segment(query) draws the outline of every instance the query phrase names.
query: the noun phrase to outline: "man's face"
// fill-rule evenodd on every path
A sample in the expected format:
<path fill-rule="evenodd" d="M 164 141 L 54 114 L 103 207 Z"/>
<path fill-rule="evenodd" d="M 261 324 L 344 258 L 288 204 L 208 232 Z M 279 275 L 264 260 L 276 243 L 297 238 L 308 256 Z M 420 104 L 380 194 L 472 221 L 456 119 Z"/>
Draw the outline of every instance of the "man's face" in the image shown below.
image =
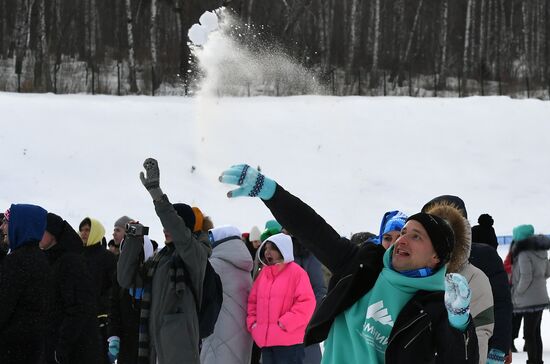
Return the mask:
<path fill-rule="evenodd" d="M 400 271 L 413 270 L 427 267 L 432 268 L 436 267 L 439 262 L 439 259 L 433 247 L 431 240 L 423 226 L 415 220 L 411 220 L 406 223 L 401 232 L 401 235 L 394 244 L 394 248 L 392 256 L 392 265 L 396 271 Z"/>
<path fill-rule="evenodd" d="M 391 245 L 393 245 L 400 236 L 400 232 L 398 231 L 391 231 L 384 234 L 383 234 L 381 243 L 383 247 L 387 250 Z"/>
<path fill-rule="evenodd" d="M 125 234 L 125 230 L 121 227 L 117 226 L 115 226 L 112 235 L 114 240 L 117 245 L 121 245 L 120 244 L 124 238 Z"/>
<path fill-rule="evenodd" d="M 82 240 L 84 245 L 86 245 L 87 242 L 89 237 L 90 231 L 90 225 L 83 225 L 80 231 L 80 236 Z"/>
<path fill-rule="evenodd" d="M 57 242 L 55 238 L 52 234 L 47 231 L 45 231 L 42 239 L 39 243 L 39 245 L 40 249 L 45 250 L 49 249 L 50 248 L 56 244 Z"/>

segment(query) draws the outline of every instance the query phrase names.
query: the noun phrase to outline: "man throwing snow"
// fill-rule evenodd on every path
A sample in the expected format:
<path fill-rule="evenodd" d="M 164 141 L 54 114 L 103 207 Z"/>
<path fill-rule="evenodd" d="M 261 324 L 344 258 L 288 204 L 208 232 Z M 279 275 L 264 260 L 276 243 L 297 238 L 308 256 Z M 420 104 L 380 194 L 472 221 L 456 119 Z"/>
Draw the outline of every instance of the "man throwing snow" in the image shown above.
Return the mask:
<path fill-rule="evenodd" d="M 359 247 L 342 237 L 309 206 L 248 165 L 238 165 L 224 171 L 220 177 L 221 182 L 238 185 L 238 189 L 229 192 L 227 197 L 248 196 L 261 198 L 277 220 L 294 236 L 298 238 L 333 274 L 325 299 L 320 303 L 307 328 L 305 338 L 305 345 L 325 341 L 325 349 L 322 363 L 446 363 L 478 363 L 477 339 L 469 312 L 470 290 L 464 278 L 458 274 L 446 275 L 446 265 L 454 245 L 454 232 L 444 219 L 425 213 L 419 213 L 409 217 L 395 244 L 386 251 L 381 245 L 365 244 Z"/>

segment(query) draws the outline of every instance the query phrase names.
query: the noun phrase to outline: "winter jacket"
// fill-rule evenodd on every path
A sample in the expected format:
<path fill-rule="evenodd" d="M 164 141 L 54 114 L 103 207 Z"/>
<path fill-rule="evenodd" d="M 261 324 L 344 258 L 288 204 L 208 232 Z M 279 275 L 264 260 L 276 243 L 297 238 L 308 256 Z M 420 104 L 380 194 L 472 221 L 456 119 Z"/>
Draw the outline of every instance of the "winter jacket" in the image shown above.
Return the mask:
<path fill-rule="evenodd" d="M 360 247 L 343 238 L 312 209 L 300 200 L 277 185 L 276 192 L 271 199 L 264 201 L 274 216 L 288 231 L 299 239 L 333 274 L 328 289 L 328 293 L 315 312 L 306 330 L 305 345 L 322 341 L 326 339 L 335 318 L 364 296 L 374 285 L 382 269 L 385 250 L 381 245 L 364 244 Z M 463 333 L 449 325 L 442 291 L 435 292 L 419 291 L 404 307 L 398 315 L 391 333 L 385 355 L 387 363 L 478 363 L 477 339 L 472 321 Z"/>
<path fill-rule="evenodd" d="M 278 234 L 268 238 L 259 248 L 259 258 L 265 264 L 263 253 L 265 245 L 268 241 L 274 242 L 282 255 L 285 262 L 277 264 L 264 266 L 255 281 L 248 299 L 247 327 L 258 347 L 289 346 L 303 343 L 305 330 L 308 323 L 315 309 L 315 297 L 307 273 L 297 264 L 293 260 L 292 242 L 289 236 Z"/>
<path fill-rule="evenodd" d="M 240 238 L 239 234 L 232 234 L 231 227 L 223 226 L 211 230 L 217 244 L 213 249 L 212 254 L 209 260 L 212 266 L 221 279 L 223 288 L 223 301 L 213 334 L 203 340 L 200 357 L 202 364 L 246 364 L 250 362 L 252 346 L 252 338 L 246 328 L 247 302 L 252 284 L 251 272 L 253 265 L 253 261 L 245 244 Z"/>
<path fill-rule="evenodd" d="M 122 288 L 115 279 L 113 283 L 112 292 L 110 299 L 110 308 L 108 316 L 108 337 L 117 336 L 120 340 L 120 350 L 117 359 L 117 364 L 132 364 L 137 363 L 138 359 L 139 326 L 140 320 L 140 314 L 141 300 L 130 293 L 130 289 Z"/>
<path fill-rule="evenodd" d="M 49 289 L 51 277 L 51 271 L 46 257 L 37 244 L 42 238 L 46 224 L 46 211 L 38 206 L 28 205 L 11 205 L 11 213 L 8 231 L 9 243 L 11 251 L 5 258 L 0 270 L 0 363 L 9 363 L 34 364 L 43 353 L 50 294 Z"/>
<path fill-rule="evenodd" d="M 119 285 L 115 275 L 110 300 L 110 304 L 108 316 L 108 337 L 118 337 L 120 340 L 120 350 L 117 359 L 117 364 L 134 364 L 138 362 L 139 329 L 142 289 L 137 287 L 138 277 L 130 289 L 123 288 Z M 154 248 L 149 237 L 144 237 L 144 245 L 143 258 L 140 252 L 140 260 L 143 261 L 148 259 L 154 255 Z"/>
<path fill-rule="evenodd" d="M 494 348 L 508 354 L 510 348 L 510 338 L 512 334 L 512 305 L 510 289 L 507 276 L 501 259 L 495 249 L 485 244 L 481 244 L 473 242 L 471 247 L 471 251 L 469 261 L 475 266 L 483 271 L 488 278 L 490 283 L 494 302 L 494 325 L 493 334 L 489 340 L 488 350 Z"/>
<path fill-rule="evenodd" d="M 83 249 L 82 241 L 79 236 L 69 224 L 58 216 L 54 215 L 57 222 L 52 230 L 48 224 L 49 231 L 55 236 L 57 243 L 45 252 L 53 271 L 52 289 L 53 299 L 53 304 L 48 327 L 48 333 L 46 343 L 46 363 L 56 363 L 55 356 L 65 359 L 65 363 L 79 363 L 86 364 L 103 363 L 99 359 L 99 340 L 98 323 L 96 315 L 96 298 L 92 278 L 85 260 L 82 254 Z"/>
<path fill-rule="evenodd" d="M 488 352 L 488 342 L 493 333 L 494 327 L 494 302 L 490 283 L 488 278 L 481 270 L 470 263 L 469 259 L 471 251 L 471 237 L 472 231 L 468 221 L 456 207 L 443 203 L 433 203 L 425 212 L 436 215 L 448 221 L 453 229 L 455 236 L 455 243 L 447 269 L 447 273 L 459 273 L 467 279 L 471 292 L 471 296 L 470 311 L 474 321 L 478 343 L 480 364 L 485 364 Z"/>
<path fill-rule="evenodd" d="M 308 275 L 315 297 L 317 306 L 327 293 L 327 289 L 324 278 L 321 264 L 317 258 L 309 252 L 306 248 L 301 245 L 297 239 L 293 237 L 294 261 L 304 269 Z M 306 347 L 305 350 L 304 364 L 320 364 L 322 356 L 319 344 L 314 344 Z"/>
<path fill-rule="evenodd" d="M 512 300 L 514 307 L 514 313 L 530 312 L 541 311 L 546 308 L 550 307 L 550 302 L 546 286 L 546 281 L 550 274 L 550 263 L 548 260 L 548 249 L 550 249 L 550 238 L 541 235 L 537 235 L 515 242 L 512 251 L 512 278 L 513 282 L 512 289 Z"/>
<path fill-rule="evenodd" d="M 90 233 L 88 241 L 84 250 L 84 256 L 88 265 L 93 281 L 97 302 L 97 315 L 101 322 L 106 322 L 107 318 L 107 314 L 109 307 L 109 299 L 112 288 L 112 283 L 116 268 L 117 262 L 116 256 L 101 245 L 101 240 L 104 234 L 104 229 L 97 220 L 91 219 L 91 224 Z M 103 232 L 98 232 L 99 229 Z"/>
<path fill-rule="evenodd" d="M 194 291 L 199 299 L 202 295 L 202 289 L 208 255 L 208 248 L 195 237 L 169 201 L 165 194 L 160 200 L 154 201 L 156 212 L 164 228 L 172 234 L 173 242 L 164 247 L 157 255 L 161 256 L 152 279 L 151 304 L 149 320 L 149 337 L 150 363 L 168 364 L 177 363 L 199 364 L 199 326 Z M 139 257 L 142 250 L 143 242 L 142 238 L 127 235 L 118 261 L 117 278 L 120 285 L 125 288 L 132 288 L 135 281 L 136 275 L 140 275 L 141 263 Z M 182 294 L 176 294 L 175 283 L 171 281 L 170 271 L 173 261 L 178 257 L 182 260 L 186 271 L 189 275 L 188 280 L 193 287 L 186 286 Z"/>

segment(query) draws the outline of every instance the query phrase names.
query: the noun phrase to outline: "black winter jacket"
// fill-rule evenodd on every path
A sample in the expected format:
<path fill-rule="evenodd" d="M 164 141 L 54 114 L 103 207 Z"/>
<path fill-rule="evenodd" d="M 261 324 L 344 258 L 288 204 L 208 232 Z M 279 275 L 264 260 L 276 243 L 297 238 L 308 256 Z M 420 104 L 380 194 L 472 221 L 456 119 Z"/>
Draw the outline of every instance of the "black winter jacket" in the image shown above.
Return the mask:
<path fill-rule="evenodd" d="M 46 348 L 47 352 L 46 363 L 55 363 L 55 355 L 66 363 L 78 363 L 87 364 L 102 363 L 99 359 L 99 335 L 96 314 L 96 300 L 91 276 L 82 253 L 83 248 L 81 239 L 71 226 L 65 221 L 61 220 L 61 227 L 55 234 L 58 243 L 46 251 L 50 263 L 53 270 L 53 298 L 54 302 L 50 316 L 49 329 Z"/>
<path fill-rule="evenodd" d="M 276 219 L 288 231 L 299 239 L 333 274 L 329 286 L 327 295 L 317 308 L 306 330 L 305 341 L 306 345 L 325 340 L 336 317 L 350 307 L 368 292 L 374 285 L 383 267 L 384 248 L 379 245 L 365 244 L 359 247 L 340 235 L 320 216 L 306 204 L 277 185 L 276 192 L 270 200 L 264 201 Z M 386 363 L 478 363 L 477 339 L 472 319 L 464 333 L 450 326 L 444 305 L 443 292 L 431 292 L 419 291 L 405 306 L 400 313 L 391 332 L 386 353 Z"/>
<path fill-rule="evenodd" d="M 139 327 L 140 319 L 140 312 L 141 300 L 133 298 L 129 290 L 121 287 L 115 277 L 111 296 L 109 316 L 108 336 L 118 336 L 120 339 L 120 349 L 117 364 L 134 364 L 138 362 Z"/>
<path fill-rule="evenodd" d="M 18 248 L 6 256 L 0 269 L 0 362 L 18 362 L 17 356 L 26 350 L 25 357 L 39 357 L 43 349 L 44 336 L 46 331 L 46 319 L 50 302 L 49 287 L 51 276 L 51 271 L 46 257 L 38 246 L 38 242 L 33 242 Z"/>
<path fill-rule="evenodd" d="M 114 254 L 107 250 L 100 244 L 84 247 L 84 256 L 88 265 L 88 268 L 91 274 L 97 301 L 97 311 L 98 317 L 107 315 L 109 308 L 109 301 L 113 283 L 113 279 L 116 275 L 117 258 Z"/>
<path fill-rule="evenodd" d="M 475 266 L 484 272 L 488 278 L 492 289 L 494 304 L 494 326 L 493 335 L 489 340 L 489 349 L 494 348 L 498 349 L 507 354 L 510 349 L 512 333 L 512 317 L 513 305 L 512 305 L 510 288 L 507 275 L 502 260 L 494 248 L 485 244 L 472 242 L 471 251 L 469 261 Z"/>

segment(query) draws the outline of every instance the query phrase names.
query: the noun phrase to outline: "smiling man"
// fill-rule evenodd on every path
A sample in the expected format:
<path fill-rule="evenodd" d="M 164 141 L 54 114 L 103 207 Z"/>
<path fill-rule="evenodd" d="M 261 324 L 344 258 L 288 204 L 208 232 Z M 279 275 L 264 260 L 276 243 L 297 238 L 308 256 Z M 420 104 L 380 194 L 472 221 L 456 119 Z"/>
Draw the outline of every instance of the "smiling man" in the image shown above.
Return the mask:
<path fill-rule="evenodd" d="M 446 275 L 446 268 L 454 243 L 454 233 L 448 222 L 439 217 L 421 212 L 409 217 L 396 242 L 386 251 L 381 245 L 365 244 L 359 247 L 340 235 L 310 207 L 273 181 L 247 165 L 238 165 L 224 171 L 220 177 L 220 182 L 238 185 L 237 189 L 229 192 L 227 197 L 248 196 L 261 198 L 276 219 L 291 234 L 299 239 L 333 274 L 327 295 L 315 312 L 306 330 L 305 345 L 325 341 L 325 349 L 322 363 L 446 363 L 478 363 L 477 339 L 469 312 L 470 290 L 464 278 L 458 274 Z"/>

